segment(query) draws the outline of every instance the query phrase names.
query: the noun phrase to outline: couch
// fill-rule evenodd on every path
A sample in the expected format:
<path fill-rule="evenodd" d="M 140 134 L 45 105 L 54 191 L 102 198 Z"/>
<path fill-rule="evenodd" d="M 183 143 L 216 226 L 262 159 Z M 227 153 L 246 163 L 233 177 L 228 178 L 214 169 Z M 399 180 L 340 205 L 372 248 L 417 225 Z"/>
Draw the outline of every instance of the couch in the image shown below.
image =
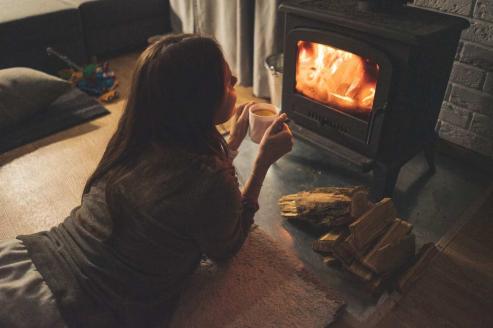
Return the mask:
<path fill-rule="evenodd" d="M 116 54 L 122 51 L 144 45 L 149 36 L 160 34 L 170 31 L 169 16 L 169 5 L 168 0 L 0 0 L 0 68 L 20 66 L 29 67 L 52 73 L 58 69 L 67 65 L 55 57 L 47 55 L 46 48 L 51 47 L 79 64 L 87 63 L 91 58 Z"/>

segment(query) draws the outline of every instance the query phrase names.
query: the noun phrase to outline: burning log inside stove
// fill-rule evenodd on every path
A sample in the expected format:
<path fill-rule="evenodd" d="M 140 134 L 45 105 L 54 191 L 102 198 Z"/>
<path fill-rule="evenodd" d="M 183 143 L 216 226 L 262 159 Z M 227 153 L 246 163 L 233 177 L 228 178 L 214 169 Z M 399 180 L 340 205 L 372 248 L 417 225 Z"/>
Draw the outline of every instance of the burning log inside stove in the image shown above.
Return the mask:
<path fill-rule="evenodd" d="M 298 56 L 296 70 L 296 91 L 317 101 L 334 106 L 339 109 L 351 113 L 359 113 L 366 117 L 372 110 L 378 76 L 379 66 L 368 59 L 363 58 L 355 54 L 326 45 L 305 41 L 298 41 Z"/>

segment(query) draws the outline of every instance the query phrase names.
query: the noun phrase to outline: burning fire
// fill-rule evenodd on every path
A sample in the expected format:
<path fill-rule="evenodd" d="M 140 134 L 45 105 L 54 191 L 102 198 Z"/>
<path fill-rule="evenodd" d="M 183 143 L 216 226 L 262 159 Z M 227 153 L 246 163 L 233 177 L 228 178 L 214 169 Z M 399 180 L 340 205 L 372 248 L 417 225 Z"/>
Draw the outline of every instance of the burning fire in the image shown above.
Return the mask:
<path fill-rule="evenodd" d="M 349 112 L 360 112 L 369 114 L 372 109 L 379 69 L 377 64 L 352 53 L 325 45 L 304 41 L 298 41 L 298 56 L 296 70 L 296 90 L 302 94 L 313 99 Z"/>

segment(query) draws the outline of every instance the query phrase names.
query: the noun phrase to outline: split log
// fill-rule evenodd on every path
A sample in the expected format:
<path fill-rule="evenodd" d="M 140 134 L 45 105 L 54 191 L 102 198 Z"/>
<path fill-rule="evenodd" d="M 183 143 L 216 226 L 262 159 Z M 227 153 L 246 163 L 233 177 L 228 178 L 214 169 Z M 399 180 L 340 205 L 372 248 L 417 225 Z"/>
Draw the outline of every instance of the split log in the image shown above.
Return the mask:
<path fill-rule="evenodd" d="M 368 254 L 362 259 L 362 263 L 376 273 L 387 273 L 393 270 L 398 263 L 403 261 L 400 259 L 394 257 L 396 256 L 405 256 L 407 260 L 410 256 L 414 256 L 414 248 L 412 244 L 400 242 L 410 233 L 412 229 L 412 225 L 400 219 L 395 219 L 393 223 Z M 399 247 L 403 249 L 391 251 L 389 250 L 396 247 Z"/>
<path fill-rule="evenodd" d="M 343 231 L 331 231 L 313 242 L 312 246 L 313 250 L 317 252 L 330 253 L 332 252 L 332 250 L 336 243 L 341 241 L 347 237 L 348 233 Z"/>
<path fill-rule="evenodd" d="M 356 257 L 356 252 L 355 254 L 354 249 L 351 245 L 348 240 L 351 237 L 349 236 L 341 240 L 333 245 L 332 250 L 332 252 L 333 256 L 347 266 L 351 265 Z"/>
<path fill-rule="evenodd" d="M 366 285 L 367 290 L 372 294 L 372 295 L 377 296 L 381 295 L 384 290 L 386 285 L 387 285 L 387 279 L 383 279 L 385 278 L 381 276 L 374 276 Z"/>
<path fill-rule="evenodd" d="M 354 218 L 349 215 L 345 215 L 331 220 L 330 223 L 330 227 L 333 228 L 347 227 L 347 226 L 355 221 L 355 218 Z"/>
<path fill-rule="evenodd" d="M 354 187 L 325 187 L 283 196 L 279 200 L 279 204 L 282 216 L 288 219 L 295 219 L 305 221 L 317 227 L 329 229 L 336 223 L 340 225 L 343 224 L 349 224 L 355 220 L 350 216 L 353 208 L 355 213 L 362 210 L 365 207 L 364 200 L 368 193 L 365 187 L 358 186 Z M 353 206 L 353 195 L 356 195 L 355 202 Z M 366 207 L 369 205 L 366 200 Z"/>
<path fill-rule="evenodd" d="M 361 186 L 350 186 L 348 187 L 322 187 L 314 188 L 312 191 L 314 192 L 331 194 L 329 193 L 338 194 L 349 196 L 352 196 L 355 192 L 360 191 L 367 191 L 367 187 Z"/>
<path fill-rule="evenodd" d="M 394 272 L 412 259 L 415 253 L 415 234 L 408 234 L 401 239 L 391 244 L 387 244 L 378 250 L 378 251 L 373 258 L 372 266 L 372 270 L 378 273 L 385 273 L 389 274 Z"/>
<path fill-rule="evenodd" d="M 324 256 L 323 261 L 325 265 L 330 266 L 336 266 L 340 264 L 340 261 L 335 258 L 336 257 L 331 256 L 327 255 L 329 256 Z"/>
<path fill-rule="evenodd" d="M 351 205 L 350 216 L 354 218 L 358 218 L 359 217 L 363 214 L 369 209 L 368 192 L 362 190 L 358 190 L 353 193 L 351 201 Z"/>
<path fill-rule="evenodd" d="M 385 198 L 376 204 L 355 221 L 348 226 L 351 232 L 350 239 L 351 244 L 359 253 L 363 253 L 371 244 L 373 242 L 386 231 L 387 227 L 393 222 L 397 215 L 397 213 L 392 201 L 390 198 Z"/>
<path fill-rule="evenodd" d="M 365 282 L 369 282 L 374 278 L 374 274 L 368 269 L 363 265 L 357 261 L 353 261 L 351 265 L 347 266 L 346 267 L 347 270 L 355 275 L 363 281 Z"/>

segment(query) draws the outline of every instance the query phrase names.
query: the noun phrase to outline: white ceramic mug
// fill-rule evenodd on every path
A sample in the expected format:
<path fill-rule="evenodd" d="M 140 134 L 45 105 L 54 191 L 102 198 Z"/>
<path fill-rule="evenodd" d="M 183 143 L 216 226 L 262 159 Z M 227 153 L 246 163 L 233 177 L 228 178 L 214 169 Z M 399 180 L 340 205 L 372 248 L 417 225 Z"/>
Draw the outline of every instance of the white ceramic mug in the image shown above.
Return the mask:
<path fill-rule="evenodd" d="M 277 107 L 271 104 L 267 103 L 258 103 L 250 107 L 249 118 L 249 133 L 250 139 L 254 142 L 258 144 L 262 139 L 266 130 L 277 118 L 280 111 Z M 270 112 L 271 114 L 266 115 L 266 112 Z"/>

